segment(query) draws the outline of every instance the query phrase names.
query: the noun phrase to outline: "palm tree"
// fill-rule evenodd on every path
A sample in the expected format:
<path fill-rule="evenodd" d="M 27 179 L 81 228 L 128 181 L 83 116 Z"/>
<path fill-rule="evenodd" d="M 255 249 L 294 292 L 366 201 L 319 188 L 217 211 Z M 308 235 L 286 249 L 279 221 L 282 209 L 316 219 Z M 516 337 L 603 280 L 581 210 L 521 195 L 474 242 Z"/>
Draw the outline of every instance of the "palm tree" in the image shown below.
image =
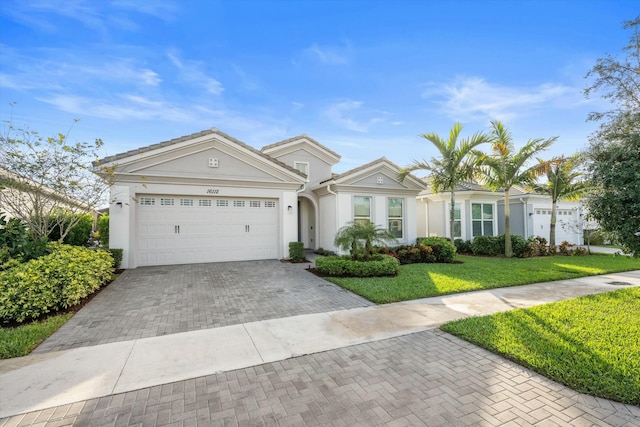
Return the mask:
<path fill-rule="evenodd" d="M 551 167 L 546 171 L 547 182 L 542 184 L 536 183 L 530 186 L 530 189 L 538 193 L 549 195 L 552 200 L 552 206 L 550 224 L 550 237 L 549 242 L 550 246 L 555 246 L 556 224 L 556 214 L 557 202 L 562 199 L 571 200 L 576 200 L 583 195 L 587 188 L 586 181 L 580 179 L 584 174 L 578 169 L 583 161 L 582 157 L 577 153 L 572 156 L 552 160 Z M 542 159 L 538 159 L 539 163 L 544 163 Z"/>
<path fill-rule="evenodd" d="M 512 257 L 513 253 L 511 244 L 509 191 L 514 186 L 531 186 L 538 177 L 545 173 L 551 167 L 551 161 L 539 162 L 531 167 L 527 165 L 535 156 L 549 147 L 556 141 L 557 137 L 546 139 L 541 138 L 528 140 L 526 144 L 516 152 L 511 133 L 507 129 L 500 121 L 494 120 L 491 124 L 492 149 L 490 155 L 486 155 L 481 161 L 483 165 L 480 172 L 485 185 L 494 190 L 502 190 L 504 194 L 505 216 L 505 257 Z"/>
<path fill-rule="evenodd" d="M 434 133 L 420 135 L 433 144 L 440 153 L 440 158 L 433 157 L 430 161 L 414 161 L 411 166 L 402 169 L 398 177 L 402 180 L 410 173 L 416 170 L 425 170 L 431 172 L 431 186 L 435 193 L 451 191 L 450 221 L 450 237 L 452 244 L 454 240 L 455 210 L 455 190 L 458 185 L 472 179 L 477 170 L 478 160 L 482 157 L 483 153 L 474 149 L 480 144 L 489 142 L 489 138 L 484 133 L 478 132 L 471 137 L 457 141 L 463 126 L 459 123 L 455 123 L 450 132 L 448 140 L 444 140 Z"/>
<path fill-rule="evenodd" d="M 343 250 L 349 251 L 353 260 L 357 259 L 362 249 L 362 258 L 367 261 L 371 254 L 373 245 L 379 243 L 385 244 L 388 242 L 397 242 L 396 238 L 385 228 L 376 225 L 370 221 L 364 222 L 354 222 L 352 221 L 339 229 L 334 241 L 335 246 Z"/>

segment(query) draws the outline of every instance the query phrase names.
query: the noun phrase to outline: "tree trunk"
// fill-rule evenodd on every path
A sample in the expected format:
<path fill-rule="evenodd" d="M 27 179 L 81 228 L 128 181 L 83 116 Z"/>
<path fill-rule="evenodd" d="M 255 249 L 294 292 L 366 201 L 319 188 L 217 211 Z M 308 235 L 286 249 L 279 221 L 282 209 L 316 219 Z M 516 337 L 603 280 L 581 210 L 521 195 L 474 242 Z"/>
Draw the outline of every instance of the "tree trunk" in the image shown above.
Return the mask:
<path fill-rule="evenodd" d="M 452 244 L 454 244 L 455 236 L 454 238 L 455 214 L 455 192 L 451 190 L 451 198 L 450 219 L 450 240 Z"/>
<path fill-rule="evenodd" d="M 556 242 L 555 236 L 556 238 L 556 224 L 557 220 L 556 203 L 555 201 L 552 201 L 552 206 L 550 224 L 550 233 L 549 244 L 550 246 L 554 246 L 556 245 L 555 240 Z"/>
<path fill-rule="evenodd" d="M 510 211 L 509 192 L 508 188 L 504 190 L 505 212 L 505 257 L 509 258 L 513 256 L 511 237 L 510 226 Z"/>

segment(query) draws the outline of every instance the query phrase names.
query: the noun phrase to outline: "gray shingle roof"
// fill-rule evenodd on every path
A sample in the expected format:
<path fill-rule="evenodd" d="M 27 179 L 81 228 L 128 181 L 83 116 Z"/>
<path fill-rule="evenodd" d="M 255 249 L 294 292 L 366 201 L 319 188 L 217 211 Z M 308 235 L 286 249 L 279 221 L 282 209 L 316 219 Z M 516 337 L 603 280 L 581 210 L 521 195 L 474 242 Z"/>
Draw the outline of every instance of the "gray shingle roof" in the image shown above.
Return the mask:
<path fill-rule="evenodd" d="M 332 150 L 323 145 L 316 140 L 312 138 L 305 134 L 302 134 L 297 136 L 278 142 L 265 146 L 260 151 L 264 151 L 281 146 L 300 139 L 304 138 L 312 142 L 322 149 L 326 151 L 340 160 L 341 156 Z"/>
<path fill-rule="evenodd" d="M 215 128 L 205 130 L 147 146 L 110 156 L 98 160 L 93 164 L 97 166 L 112 162 L 138 154 L 140 154 L 176 144 L 182 142 L 209 135 L 219 135 L 258 155 L 263 158 L 303 177 L 306 177 L 306 175 L 294 168 L 281 162 L 258 150 Z"/>

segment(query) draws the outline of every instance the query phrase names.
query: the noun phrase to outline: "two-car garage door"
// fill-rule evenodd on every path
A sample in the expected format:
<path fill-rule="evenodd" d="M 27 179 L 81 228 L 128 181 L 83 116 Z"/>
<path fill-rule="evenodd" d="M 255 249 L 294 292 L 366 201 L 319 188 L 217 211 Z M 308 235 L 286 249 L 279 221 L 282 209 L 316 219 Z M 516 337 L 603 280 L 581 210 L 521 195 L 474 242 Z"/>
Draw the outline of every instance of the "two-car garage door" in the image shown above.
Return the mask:
<path fill-rule="evenodd" d="M 247 260 L 268 259 L 278 258 L 278 204 L 276 199 L 199 197 L 164 195 L 145 195 L 138 197 L 137 214 L 137 264 L 142 266 Z"/>

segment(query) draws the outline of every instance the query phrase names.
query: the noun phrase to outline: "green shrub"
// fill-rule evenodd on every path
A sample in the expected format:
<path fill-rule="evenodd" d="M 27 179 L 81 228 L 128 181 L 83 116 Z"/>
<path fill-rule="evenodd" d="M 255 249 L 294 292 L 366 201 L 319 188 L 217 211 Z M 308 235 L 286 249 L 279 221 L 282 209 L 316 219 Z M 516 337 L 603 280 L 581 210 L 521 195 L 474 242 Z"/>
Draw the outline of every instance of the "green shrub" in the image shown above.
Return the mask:
<path fill-rule="evenodd" d="M 471 241 L 469 240 L 455 239 L 454 244 L 456 247 L 456 252 L 459 254 L 473 254 L 473 246 Z"/>
<path fill-rule="evenodd" d="M 515 257 L 523 258 L 524 257 L 529 257 L 529 252 L 527 248 L 528 242 L 524 237 L 518 234 L 512 234 L 511 236 L 512 250 Z M 501 235 L 502 239 L 502 244 L 504 248 L 504 244 L 505 236 Z"/>
<path fill-rule="evenodd" d="M 453 245 L 449 239 L 440 237 L 428 237 L 424 238 L 417 238 L 417 245 L 428 246 L 432 248 L 433 255 L 435 258 L 435 262 L 442 263 L 450 263 L 454 261 L 456 251 L 456 247 Z"/>
<path fill-rule="evenodd" d="M 289 245 L 289 256 L 291 261 L 294 262 L 300 262 L 304 260 L 304 246 L 303 242 L 290 242 Z"/>
<path fill-rule="evenodd" d="M 495 256 L 499 256 L 505 254 L 505 235 L 503 234 L 496 236 L 476 236 L 473 241 L 472 245 L 472 251 L 474 255 Z M 528 257 L 532 255 L 529 247 L 529 241 L 519 234 L 511 234 L 511 239 L 513 254 L 516 257 Z"/>
<path fill-rule="evenodd" d="M 355 261 L 349 256 L 334 256 L 324 257 L 316 259 L 316 267 L 319 272 L 330 276 L 359 277 L 392 276 L 398 273 L 400 265 L 399 261 L 394 257 L 387 255 L 377 254 L 370 257 L 369 261 Z"/>
<path fill-rule="evenodd" d="M 5 215 L 0 212 L 0 247 L 3 248 L 0 254 L 0 264 L 10 263 L 14 261 L 19 263 L 38 258 L 51 252 L 47 245 L 49 239 L 39 239 L 35 240 L 31 237 L 22 220 L 15 218 L 11 218 L 5 221 Z M 0 269 L 7 269 L 13 264 L 9 264 Z"/>
<path fill-rule="evenodd" d="M 473 241 L 472 248 L 473 254 L 477 255 L 492 256 L 496 256 L 504 254 L 504 239 L 502 245 L 500 243 L 500 239 L 496 236 L 476 236 Z"/>
<path fill-rule="evenodd" d="M 63 223 L 63 227 L 66 229 L 73 219 L 78 219 L 78 223 L 69 230 L 63 241 L 66 244 L 77 246 L 85 246 L 88 240 L 91 236 L 91 232 L 93 227 L 93 216 L 90 214 L 79 214 L 75 215 L 67 215 Z M 52 241 L 59 241 L 61 236 L 61 230 L 59 226 L 53 228 L 48 237 Z"/>
<path fill-rule="evenodd" d="M 119 270 L 123 257 L 123 249 L 113 248 L 109 248 L 108 250 L 111 254 L 113 258 L 113 268 L 117 270 L 118 268 Z"/>
<path fill-rule="evenodd" d="M 103 247 L 109 247 L 109 214 L 103 214 L 98 217 L 97 223 L 98 233 L 98 238 Z"/>
<path fill-rule="evenodd" d="M 109 252 L 100 250 L 94 251 L 86 248 L 68 245 L 52 244 L 53 252 L 37 259 L 32 260 L 0 273 L 0 323 L 21 322 L 37 319 L 42 315 L 75 305 L 88 295 L 96 291 L 102 285 L 113 277 L 113 258 Z"/>

